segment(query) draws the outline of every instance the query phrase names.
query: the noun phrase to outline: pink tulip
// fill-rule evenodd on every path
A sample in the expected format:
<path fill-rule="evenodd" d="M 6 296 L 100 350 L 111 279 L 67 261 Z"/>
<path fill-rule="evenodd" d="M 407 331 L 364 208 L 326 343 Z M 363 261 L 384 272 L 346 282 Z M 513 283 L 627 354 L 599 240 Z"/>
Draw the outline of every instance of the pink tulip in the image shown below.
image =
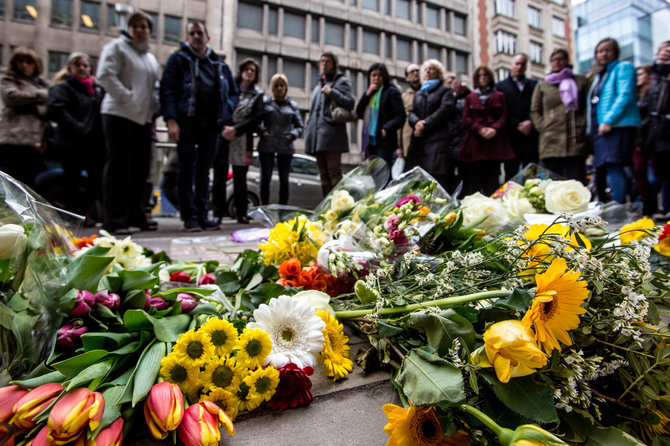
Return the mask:
<path fill-rule="evenodd" d="M 187 446 L 195 446 L 218 445 L 220 440 L 220 425 L 222 425 L 227 433 L 232 436 L 234 435 L 234 427 L 232 421 L 224 411 L 214 403 L 210 401 L 203 401 L 191 406 L 186 409 L 182 423 L 179 425 L 178 432 L 179 439 Z"/>
<path fill-rule="evenodd" d="M 24 429 L 34 428 L 36 424 L 34 418 L 50 405 L 64 390 L 63 386 L 59 383 L 48 383 L 34 389 L 26 394 L 14 404 L 13 409 L 14 415 L 10 422 L 13 426 Z"/>
<path fill-rule="evenodd" d="M 182 393 L 178 385 L 166 382 L 161 382 L 153 386 L 145 402 L 144 409 L 144 415 L 151 434 L 155 438 L 161 440 L 166 438 L 169 432 L 175 430 L 182 421 L 184 414 L 184 401 Z"/>
<path fill-rule="evenodd" d="M 14 405 L 24 396 L 29 392 L 27 390 L 15 385 L 0 388 L 0 422 L 6 422 L 14 415 L 13 409 Z"/>
<path fill-rule="evenodd" d="M 47 434 L 48 430 L 47 426 L 44 426 L 38 433 L 35 437 L 35 438 L 27 442 L 25 446 L 52 446 L 47 440 Z"/>
<path fill-rule="evenodd" d="M 181 309 L 183 313 L 188 313 L 194 309 L 199 303 L 199 299 L 191 294 L 182 292 L 177 295 L 176 301 L 181 303 Z"/>
<path fill-rule="evenodd" d="M 185 272 L 179 271 L 175 272 L 170 275 L 170 281 L 184 283 L 189 283 L 191 282 L 191 278 L 189 274 Z"/>
<path fill-rule="evenodd" d="M 79 290 L 75 299 L 75 304 L 73 309 L 71 310 L 70 315 L 76 317 L 83 316 L 89 314 L 96 300 L 94 295 L 90 291 L 84 290 Z"/>
<path fill-rule="evenodd" d="M 200 277 L 199 282 L 198 280 L 198 285 L 209 284 L 215 284 L 216 282 L 216 277 L 215 275 L 210 273 L 206 273 Z"/>
<path fill-rule="evenodd" d="M 52 408 L 49 415 L 47 425 L 48 429 L 47 440 L 56 445 L 61 445 L 69 443 L 76 440 L 86 426 L 92 431 L 98 427 L 104 411 L 105 403 L 101 393 L 97 392 L 93 392 L 87 388 L 79 388 L 63 396 Z"/>
<path fill-rule="evenodd" d="M 123 426 L 124 422 L 123 418 L 119 417 L 110 425 L 102 429 L 94 439 L 85 439 L 85 446 L 121 446 L 123 439 Z"/>
<path fill-rule="evenodd" d="M 100 304 L 107 307 L 111 310 L 116 310 L 120 305 L 120 296 L 115 293 L 111 293 L 107 290 L 101 290 L 95 295 L 95 299 L 96 303 Z"/>
<path fill-rule="evenodd" d="M 88 332 L 88 328 L 84 326 L 82 320 L 76 320 L 71 324 L 66 324 L 59 329 L 57 333 L 57 340 L 56 342 L 58 346 L 67 349 L 75 349 L 80 343 L 81 335 Z"/>
<path fill-rule="evenodd" d="M 159 296 L 151 297 L 149 292 L 147 289 L 146 294 L 146 298 L 145 302 L 144 309 L 147 310 L 153 307 L 158 310 L 162 310 L 168 308 L 169 304 L 163 297 Z"/>

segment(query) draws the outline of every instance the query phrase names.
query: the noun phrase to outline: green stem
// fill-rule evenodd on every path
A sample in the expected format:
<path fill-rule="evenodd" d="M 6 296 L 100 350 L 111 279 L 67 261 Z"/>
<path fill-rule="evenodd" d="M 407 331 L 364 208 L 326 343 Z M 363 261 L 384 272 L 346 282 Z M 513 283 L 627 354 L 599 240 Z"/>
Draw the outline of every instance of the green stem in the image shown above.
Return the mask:
<path fill-rule="evenodd" d="M 501 444 L 508 444 L 511 439 L 510 435 L 513 431 L 504 428 L 500 426 L 487 415 L 479 410 L 467 404 L 464 404 L 459 407 L 464 410 L 476 418 L 492 431 L 493 431 L 500 441 Z"/>
<path fill-rule="evenodd" d="M 375 314 L 382 315 L 410 312 L 431 306 L 435 306 L 439 307 L 451 305 L 457 305 L 484 299 L 500 297 L 507 297 L 511 295 L 513 291 L 509 290 L 494 290 L 492 291 L 481 292 L 460 296 L 453 296 L 440 299 L 402 306 L 396 307 L 389 307 L 383 308 Z M 375 309 L 363 309 L 361 310 L 350 310 L 336 311 L 335 314 L 338 319 L 348 319 L 367 315 L 375 313 Z"/>

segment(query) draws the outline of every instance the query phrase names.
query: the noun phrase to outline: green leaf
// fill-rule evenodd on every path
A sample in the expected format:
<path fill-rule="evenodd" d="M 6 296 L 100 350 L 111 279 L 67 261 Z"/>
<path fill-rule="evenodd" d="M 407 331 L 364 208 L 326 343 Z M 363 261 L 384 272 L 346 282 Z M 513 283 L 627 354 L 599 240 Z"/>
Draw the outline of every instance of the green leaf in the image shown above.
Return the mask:
<path fill-rule="evenodd" d="M 5 303 L 0 302 L 0 326 L 8 330 L 12 330 L 12 321 L 15 315 L 14 311 L 4 304 Z"/>
<path fill-rule="evenodd" d="M 133 408 L 140 401 L 144 399 L 148 394 L 155 381 L 159 371 L 161 359 L 166 355 L 166 344 L 163 342 L 158 342 L 149 346 L 143 353 L 139 361 L 137 372 L 135 373 L 134 380 L 132 402 Z"/>
<path fill-rule="evenodd" d="M 436 405 L 444 403 L 457 404 L 465 398 L 464 385 L 461 371 L 451 363 L 435 355 L 420 349 L 414 349 L 405 357 L 400 371 L 396 379 L 404 394 L 414 405 Z"/>
<path fill-rule="evenodd" d="M 123 308 L 138 309 L 143 309 L 146 303 L 146 295 L 144 290 L 131 290 L 126 296 L 123 300 L 122 303 Z"/>
<path fill-rule="evenodd" d="M 118 293 L 121 289 L 122 281 L 120 277 L 119 277 L 117 273 L 111 273 L 104 276 L 100 281 L 98 285 L 98 291 L 105 289 L 110 291 L 108 292 L 113 292 Z"/>
<path fill-rule="evenodd" d="M 588 441 L 586 442 L 584 446 L 610 446 L 614 445 L 621 446 L 643 446 L 644 444 L 632 436 L 620 430 L 613 427 L 603 428 L 605 427 L 596 427 L 589 435 Z"/>
<path fill-rule="evenodd" d="M 415 312 L 410 314 L 410 320 L 414 327 L 425 332 L 429 345 L 435 349 L 440 356 L 445 356 L 451 347 L 455 339 L 462 338 L 468 347 L 472 350 L 474 346 L 475 335 L 473 327 L 469 320 L 450 309 L 438 313 L 422 312 Z"/>
<path fill-rule="evenodd" d="M 110 354 L 121 355 L 125 355 L 130 354 L 138 350 L 139 345 L 140 347 L 140 342 L 138 341 L 134 341 L 123 346 L 116 350 L 110 351 Z"/>
<path fill-rule="evenodd" d="M 153 319 L 154 332 L 158 340 L 164 342 L 176 342 L 180 335 L 181 334 L 186 331 L 191 321 L 191 316 L 186 314 L 177 315 L 159 319 Z"/>
<path fill-rule="evenodd" d="M 500 299 L 496 301 L 496 305 L 504 305 L 515 309 L 520 312 L 524 312 L 528 309 L 532 302 L 533 298 L 530 293 L 524 290 L 519 289 L 515 289 L 512 294 L 508 297 L 504 299 Z"/>
<path fill-rule="evenodd" d="M 105 401 L 105 406 L 102 418 L 98 427 L 93 433 L 93 439 L 99 432 L 99 431 L 114 422 L 117 418 L 121 416 L 120 406 L 115 402 L 123 395 L 124 387 L 118 385 L 107 388 L 103 391 L 102 395 Z"/>
<path fill-rule="evenodd" d="M 261 296 L 265 297 L 266 299 L 270 299 L 276 297 L 284 293 L 285 288 L 282 286 L 275 283 L 262 283 L 253 289 L 248 291 L 249 294 Z"/>
<path fill-rule="evenodd" d="M 138 270 L 122 270 L 118 274 L 122 281 L 121 289 L 124 291 L 152 289 L 158 282 L 158 277 L 147 272 Z"/>
<path fill-rule="evenodd" d="M 95 363 L 83 370 L 71 379 L 67 389 L 69 391 L 93 380 L 97 378 L 102 378 L 106 376 L 112 368 L 115 361 L 115 358 L 109 358 L 103 361 Z"/>
<path fill-rule="evenodd" d="M 15 384 L 21 387 L 32 389 L 48 383 L 60 383 L 66 380 L 67 376 L 58 371 L 54 371 L 39 376 L 27 379 L 21 380 L 15 380 L 10 383 Z"/>
<path fill-rule="evenodd" d="M 151 321 L 152 318 L 143 310 L 137 309 L 133 309 L 125 312 L 124 317 L 124 324 L 127 329 L 131 331 L 144 330 L 149 330 L 153 329 L 153 325 Z"/>
<path fill-rule="evenodd" d="M 93 350 L 65 360 L 52 364 L 54 368 L 68 377 L 72 378 L 85 369 L 103 359 L 109 354 L 106 350 L 99 349 L 97 350 Z"/>
<path fill-rule="evenodd" d="M 81 337 L 85 351 L 100 349 L 110 350 L 119 346 L 126 344 L 132 339 L 136 338 L 136 335 L 129 333 L 120 333 L 98 332 L 90 332 L 82 335 Z"/>
<path fill-rule="evenodd" d="M 85 255 L 96 247 L 90 249 L 86 254 L 76 258 L 68 267 L 68 280 L 66 288 L 74 288 L 80 290 L 87 290 L 95 292 L 98 284 L 101 278 L 110 264 L 114 259 L 113 257 L 100 256 L 94 255 Z"/>
<path fill-rule="evenodd" d="M 495 394 L 508 408 L 517 413 L 534 421 L 541 423 L 554 423 L 559 421 L 555 408 L 553 398 L 554 394 L 553 389 L 550 384 L 537 382 L 530 376 L 517 378 L 513 378 L 507 383 L 503 383 L 499 381 L 495 374 L 488 371 L 481 371 L 480 373 L 491 386 Z"/>
<path fill-rule="evenodd" d="M 245 288 L 247 291 L 252 289 L 259 285 L 263 282 L 263 278 L 261 274 L 257 273 L 255 273 L 251 278 L 249 282 Z"/>
<path fill-rule="evenodd" d="M 401 327 L 398 327 L 379 320 L 377 322 L 378 333 L 379 337 L 384 338 L 389 338 L 401 333 L 405 330 Z"/>

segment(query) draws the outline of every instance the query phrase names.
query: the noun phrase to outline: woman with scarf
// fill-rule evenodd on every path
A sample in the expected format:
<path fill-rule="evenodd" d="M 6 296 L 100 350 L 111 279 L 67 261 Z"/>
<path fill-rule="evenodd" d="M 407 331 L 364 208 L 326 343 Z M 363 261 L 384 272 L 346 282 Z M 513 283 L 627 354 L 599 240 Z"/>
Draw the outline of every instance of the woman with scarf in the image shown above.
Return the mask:
<path fill-rule="evenodd" d="M 466 96 L 463 111 L 463 123 L 466 131 L 458 158 L 465 171 L 461 177 L 464 182 L 464 194 L 468 195 L 478 192 L 488 196 L 492 194 L 499 186 L 500 166 L 501 162 L 513 159 L 515 155 L 504 131 L 506 119 L 506 106 L 504 94 L 495 90 L 493 72 L 487 66 L 480 66 L 474 71 L 473 80 L 473 91 Z"/>
<path fill-rule="evenodd" d="M 243 224 L 249 224 L 246 179 L 249 165 L 253 162 L 253 134 L 261 120 L 263 107 L 263 92 L 257 85 L 260 78 L 260 66 L 253 58 L 246 58 L 239 64 L 236 79 L 240 93 L 239 100 L 233 114 L 233 125 L 224 127 L 221 134 L 229 143 L 229 161 L 233 168 L 234 200 L 237 222 Z"/>
<path fill-rule="evenodd" d="M 452 181 L 449 173 L 453 171 L 453 167 L 449 166 L 450 152 L 449 138 L 450 132 L 449 124 L 455 117 L 455 100 L 452 89 L 444 84 L 445 78 L 444 69 L 441 63 L 434 59 L 429 59 L 422 64 L 421 71 L 421 88 L 416 92 L 409 114 L 408 121 L 413 130 L 405 163 L 405 172 L 416 166 L 421 167 L 436 179 L 444 188 L 448 188 Z"/>
<path fill-rule="evenodd" d="M 390 168 L 393 163 L 394 155 L 398 144 L 397 137 L 397 131 L 405 122 L 405 113 L 400 92 L 391 80 L 387 69 L 383 63 L 374 63 L 368 71 L 369 85 L 367 91 L 363 94 L 356 107 L 356 113 L 359 118 L 364 120 L 362 143 L 364 158 L 375 155 L 384 159 Z"/>
<path fill-rule="evenodd" d="M 54 143 L 58 147 L 63 168 L 65 206 L 67 210 L 87 216 L 87 223 L 93 223 L 90 216 L 95 214 L 92 208 L 96 200 L 101 200 L 102 174 L 105 162 L 105 156 L 100 109 L 105 90 L 96 83 L 91 74 L 91 60 L 85 53 L 76 52 L 69 55 L 65 66 L 54 78 L 54 85 L 50 88 L 47 106 L 47 114 L 49 119 L 57 124 Z M 89 181 L 81 185 L 82 171 L 86 171 Z"/>
<path fill-rule="evenodd" d="M 586 173 L 585 162 L 588 152 L 586 136 L 586 97 L 588 90 L 588 83 L 584 75 L 575 75 L 569 65 L 569 56 L 565 49 L 555 49 L 550 56 L 551 72 L 547 74 L 545 81 L 539 83 L 533 93 L 531 101 L 530 117 L 539 134 L 539 156 L 541 165 L 567 179 L 577 179 L 586 185 Z"/>

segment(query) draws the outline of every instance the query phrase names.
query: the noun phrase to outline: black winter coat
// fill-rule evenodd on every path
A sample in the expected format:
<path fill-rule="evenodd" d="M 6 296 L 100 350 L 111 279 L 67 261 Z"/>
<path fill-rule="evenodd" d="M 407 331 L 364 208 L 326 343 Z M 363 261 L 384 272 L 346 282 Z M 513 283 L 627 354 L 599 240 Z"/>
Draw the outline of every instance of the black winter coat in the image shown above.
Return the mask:
<path fill-rule="evenodd" d="M 286 154 L 292 154 L 295 152 L 293 141 L 302 135 L 303 125 L 299 109 L 297 103 L 291 100 L 279 102 L 266 98 L 263 104 L 262 123 L 259 127 L 258 132 L 261 136 L 259 144 L 257 148 L 258 152 Z M 270 135 L 264 135 L 265 131 Z"/>
<path fill-rule="evenodd" d="M 394 84 L 390 84 L 382 90 L 380 101 L 378 120 L 376 131 L 376 146 L 385 151 L 395 151 L 398 147 L 397 130 L 403 126 L 405 121 L 406 116 L 400 92 Z M 363 119 L 368 105 L 373 96 L 367 96 L 367 90 L 359 100 L 355 110 L 358 117 Z M 382 130 L 386 130 L 386 138 L 382 138 Z"/>
<path fill-rule="evenodd" d="M 670 151 L 670 80 L 666 79 L 661 80 L 652 87 L 645 99 L 641 105 L 640 110 L 642 117 L 642 125 L 641 129 L 643 137 L 646 142 L 646 149 L 650 155 L 663 151 Z"/>
<path fill-rule="evenodd" d="M 447 173 L 450 159 L 450 127 L 449 123 L 455 119 L 455 99 L 451 88 L 443 84 L 428 93 L 421 90 L 417 90 L 408 119 L 410 125 L 413 129 L 418 121 L 425 120 L 426 124 L 422 136 L 418 137 L 412 134 L 405 165 L 405 171 L 419 165 L 430 173 L 443 174 Z"/>
<path fill-rule="evenodd" d="M 504 94 L 507 111 L 505 130 L 517 158 L 524 162 L 538 162 L 538 135 L 534 127 L 528 137 L 517 130 L 519 123 L 526 120 L 530 120 L 530 114 L 531 100 L 534 90 L 537 85 L 538 81 L 533 79 L 525 78 L 523 82 L 524 87 L 521 91 L 513 78 L 510 76 L 496 84 L 496 89 Z"/>

